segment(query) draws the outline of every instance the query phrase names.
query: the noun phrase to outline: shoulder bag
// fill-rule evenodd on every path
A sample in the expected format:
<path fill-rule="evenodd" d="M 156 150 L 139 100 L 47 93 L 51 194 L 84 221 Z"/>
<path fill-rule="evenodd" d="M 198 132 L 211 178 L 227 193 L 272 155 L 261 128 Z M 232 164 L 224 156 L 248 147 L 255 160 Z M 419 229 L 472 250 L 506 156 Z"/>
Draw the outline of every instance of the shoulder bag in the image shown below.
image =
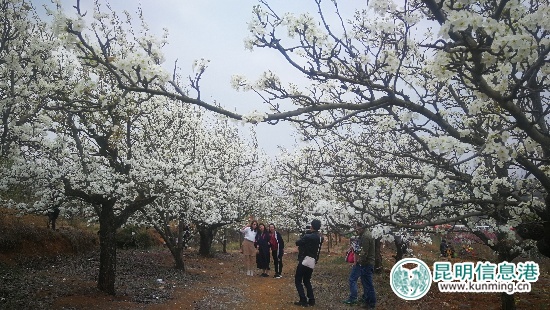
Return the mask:
<path fill-rule="evenodd" d="M 302 265 L 309 268 L 314 269 L 314 268 L 316 264 L 316 259 L 312 257 L 306 255 L 302 262 Z M 321 237 L 320 236 L 319 248 L 318 251 L 317 255 L 318 257 L 321 249 L 322 241 Z"/>

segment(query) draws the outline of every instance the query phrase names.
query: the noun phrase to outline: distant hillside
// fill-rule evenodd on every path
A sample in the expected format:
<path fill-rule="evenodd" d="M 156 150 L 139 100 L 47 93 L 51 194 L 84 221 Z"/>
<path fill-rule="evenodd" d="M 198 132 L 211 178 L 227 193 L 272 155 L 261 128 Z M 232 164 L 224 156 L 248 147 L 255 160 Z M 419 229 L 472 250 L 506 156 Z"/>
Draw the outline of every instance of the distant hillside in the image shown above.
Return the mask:
<path fill-rule="evenodd" d="M 75 254 L 97 249 L 99 243 L 97 235 L 89 230 L 65 225 L 58 225 L 59 228 L 55 231 L 47 228 L 47 216 L 32 215 L 18 216 L 14 210 L 0 208 L 0 263 L 11 264 L 44 257 L 56 256 L 62 254 Z"/>

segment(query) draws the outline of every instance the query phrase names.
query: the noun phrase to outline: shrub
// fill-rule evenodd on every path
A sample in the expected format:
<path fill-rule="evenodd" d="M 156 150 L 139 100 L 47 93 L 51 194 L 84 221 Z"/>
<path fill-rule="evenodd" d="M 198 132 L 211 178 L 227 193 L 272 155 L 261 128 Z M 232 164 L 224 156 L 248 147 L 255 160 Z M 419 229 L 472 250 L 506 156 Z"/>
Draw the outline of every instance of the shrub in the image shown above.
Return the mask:
<path fill-rule="evenodd" d="M 156 245 L 156 239 L 152 235 L 146 228 L 133 225 L 129 225 L 124 227 L 117 232 L 116 240 L 118 248 L 126 249 L 130 248 L 139 249 L 148 249 Z"/>

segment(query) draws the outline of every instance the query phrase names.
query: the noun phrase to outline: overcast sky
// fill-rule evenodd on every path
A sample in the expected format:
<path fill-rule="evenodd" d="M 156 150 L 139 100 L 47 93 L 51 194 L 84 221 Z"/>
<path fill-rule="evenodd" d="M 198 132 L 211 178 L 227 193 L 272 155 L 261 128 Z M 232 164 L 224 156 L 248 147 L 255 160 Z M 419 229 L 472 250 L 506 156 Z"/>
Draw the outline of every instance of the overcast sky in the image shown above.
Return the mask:
<path fill-rule="evenodd" d="M 256 109 L 261 110 L 266 108 L 258 97 L 251 93 L 238 92 L 231 88 L 230 81 L 232 75 L 239 74 L 247 76 L 249 80 L 256 80 L 265 70 L 272 70 L 284 81 L 295 80 L 297 73 L 284 60 L 280 55 L 273 51 L 265 49 L 245 50 L 243 41 L 248 34 L 247 23 L 252 19 L 252 7 L 259 2 L 254 0 L 144 0 L 140 1 L 118 0 L 108 1 L 118 13 L 124 10 L 135 13 L 140 2 L 145 18 L 152 30 L 160 36 L 164 27 L 169 29 L 169 44 L 164 50 L 167 69 L 171 72 L 175 59 L 182 70 L 183 77 L 190 74 L 193 60 L 203 58 L 211 60 L 201 85 L 201 99 L 211 103 L 214 99 L 227 108 L 242 114 Z M 292 148 L 295 143 L 292 126 L 286 123 L 280 123 L 276 125 L 259 124 L 256 128 L 260 145 L 267 153 L 273 155 L 277 153 L 277 145 Z M 270 5 L 280 14 L 288 11 L 298 13 L 309 11 L 313 13 L 317 12 L 314 0 L 269 0 Z M 91 11 L 92 0 L 80 0 L 83 11 Z M 67 11 L 76 4 L 76 0 L 61 0 Z M 352 4 L 365 7 L 366 1 L 347 0 L 348 8 Z M 45 3 L 49 3 L 49 0 L 30 0 L 38 7 Z"/>

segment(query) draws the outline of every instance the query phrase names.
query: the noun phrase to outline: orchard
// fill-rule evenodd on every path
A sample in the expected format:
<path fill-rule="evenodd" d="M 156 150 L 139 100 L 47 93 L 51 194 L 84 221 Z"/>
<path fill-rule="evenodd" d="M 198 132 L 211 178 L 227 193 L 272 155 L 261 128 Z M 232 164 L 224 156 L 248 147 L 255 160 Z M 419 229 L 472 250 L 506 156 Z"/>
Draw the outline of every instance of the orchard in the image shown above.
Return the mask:
<path fill-rule="evenodd" d="M 282 60 L 300 81 L 286 81 L 270 69 L 258 78 L 236 74 L 229 82 L 236 92 L 254 94 L 255 110 L 235 112 L 221 101 L 207 99 L 201 84 L 211 65 L 204 57 L 186 66 L 165 63 L 164 51 L 172 39 L 167 30 L 159 34 L 150 29 L 146 10 L 134 14 L 115 10 L 104 0 L 85 7 L 82 1 L 54 1 L 41 8 L 24 0 L 0 0 L 0 116 L 0 197 L 4 205 L 24 213 L 45 213 L 54 205 L 60 206 L 61 214 L 74 214 L 99 225 L 100 255 L 98 289 L 116 295 L 116 231 L 129 224 L 154 227 L 164 239 L 178 269 L 184 269 L 182 227 L 194 226 L 200 237 L 200 255 L 210 256 L 212 242 L 221 229 L 236 229 L 245 225 L 250 215 L 274 221 L 284 230 L 299 230 L 314 217 L 321 218 L 333 232 L 345 234 L 356 220 L 368 223 L 379 242 L 393 241 L 398 236 L 417 244 L 429 243 L 444 231 L 441 225 L 461 226 L 497 255 L 497 262 L 511 261 L 532 248 L 550 258 L 550 114 L 549 104 L 550 46 L 549 3 L 545 0 L 452 0 L 364 1 L 351 7 L 343 1 L 308 0 L 316 8 L 308 13 L 282 12 L 273 0 L 260 0 L 252 8 L 243 49 L 253 52 L 270 50 L 272 57 Z M 268 155 L 259 146 L 254 126 L 269 122 L 277 132 L 279 122 L 291 123 L 301 142 L 295 148 Z M 514 295 L 501 294 L 502 309 L 514 309 Z"/>

